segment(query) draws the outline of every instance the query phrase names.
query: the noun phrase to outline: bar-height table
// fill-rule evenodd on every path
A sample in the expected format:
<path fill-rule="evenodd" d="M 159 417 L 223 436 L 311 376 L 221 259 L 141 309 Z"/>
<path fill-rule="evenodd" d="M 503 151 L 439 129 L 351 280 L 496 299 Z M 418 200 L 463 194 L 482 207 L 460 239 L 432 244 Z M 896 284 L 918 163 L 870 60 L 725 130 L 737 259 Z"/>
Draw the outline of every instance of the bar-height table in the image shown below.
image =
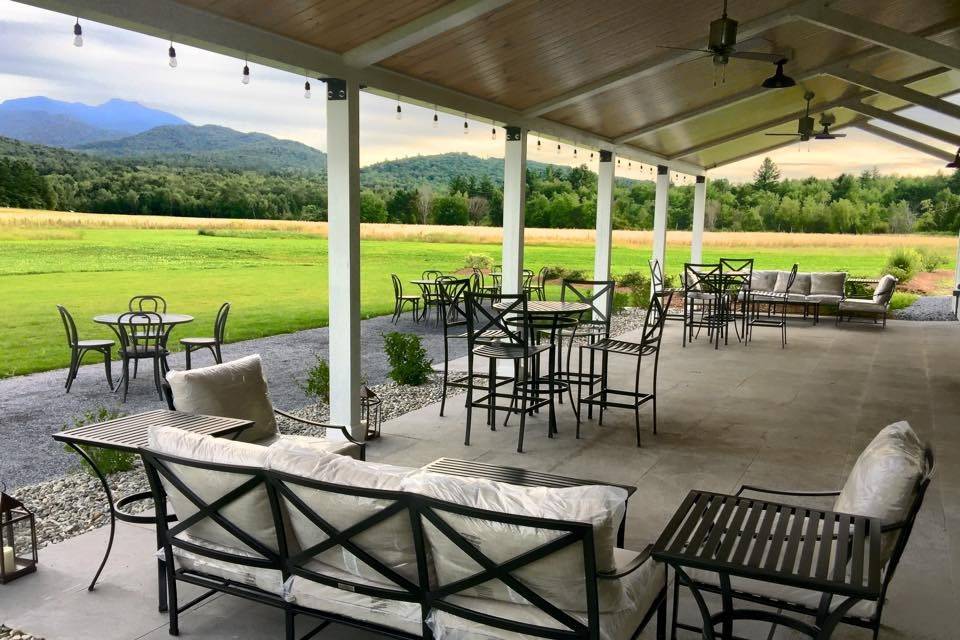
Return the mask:
<path fill-rule="evenodd" d="M 844 615 L 860 600 L 879 600 L 881 593 L 881 522 L 877 519 L 741 497 L 694 490 L 688 494 L 652 548 L 652 557 L 673 567 L 679 584 L 689 587 L 703 620 L 702 634 L 705 640 L 733 637 L 733 622 L 737 620 L 760 620 L 786 626 L 818 640 L 827 640 Z M 814 625 L 780 613 L 752 608 L 734 608 L 731 578 L 745 578 L 823 593 Z M 699 589 L 686 572 L 689 568 L 718 573 L 722 610 L 711 614 Z M 722 623 L 722 632 L 718 635 L 713 629 Z"/>
<path fill-rule="evenodd" d="M 97 466 L 84 447 L 100 448 L 136 454 L 140 447 L 148 444 L 148 434 L 150 426 L 170 426 L 194 433 L 210 435 L 215 437 L 236 436 L 243 430 L 253 425 L 253 421 L 230 418 L 200 415 L 168 410 L 156 410 L 98 423 L 77 427 L 53 434 L 54 440 L 65 443 L 90 465 L 100 481 L 107 498 L 110 511 L 110 531 L 107 547 L 101 562 L 88 588 L 93 590 L 109 557 L 114 540 L 116 521 L 144 524 L 156 524 L 155 516 L 128 513 L 123 509 L 132 503 L 153 497 L 150 491 L 140 492 L 121 497 L 115 502 L 105 475 Z M 160 607 L 162 611 L 166 609 L 166 584 L 161 560 L 159 564 Z"/>

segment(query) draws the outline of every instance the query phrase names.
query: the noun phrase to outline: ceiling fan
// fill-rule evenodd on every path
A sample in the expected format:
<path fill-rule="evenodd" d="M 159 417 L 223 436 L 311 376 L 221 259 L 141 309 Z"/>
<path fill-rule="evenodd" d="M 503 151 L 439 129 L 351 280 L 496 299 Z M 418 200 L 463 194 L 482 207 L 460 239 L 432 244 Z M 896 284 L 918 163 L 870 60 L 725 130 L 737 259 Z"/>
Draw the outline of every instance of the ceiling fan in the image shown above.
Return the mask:
<path fill-rule="evenodd" d="M 806 102 L 805 114 L 798 119 L 798 128 L 797 133 L 767 133 L 768 136 L 780 136 L 799 137 L 800 141 L 805 141 L 809 140 L 814 131 L 814 118 L 810 116 L 810 103 L 815 95 L 812 91 L 808 91 L 804 93 L 804 98 Z M 824 130 L 828 133 L 828 125 Z"/>
<path fill-rule="evenodd" d="M 829 129 L 836 121 L 836 117 L 830 113 L 825 112 L 821 114 L 819 124 L 822 128 L 822 131 L 813 136 L 816 140 L 833 140 L 831 139 L 846 137 L 846 134 L 842 133 L 838 134 L 830 132 Z"/>
<path fill-rule="evenodd" d="M 762 86 L 766 88 L 785 88 L 795 86 L 795 81 L 783 73 L 783 67 L 789 60 L 784 54 L 747 51 L 740 51 L 736 49 L 737 39 L 738 22 L 728 17 L 727 12 L 728 0 L 723 0 L 722 16 L 710 22 L 708 43 L 705 49 L 697 49 L 660 45 L 661 48 L 703 52 L 708 57 L 712 57 L 715 69 L 720 69 L 722 74 L 731 58 L 759 61 L 775 64 L 777 68 L 775 74 L 763 81 Z"/>

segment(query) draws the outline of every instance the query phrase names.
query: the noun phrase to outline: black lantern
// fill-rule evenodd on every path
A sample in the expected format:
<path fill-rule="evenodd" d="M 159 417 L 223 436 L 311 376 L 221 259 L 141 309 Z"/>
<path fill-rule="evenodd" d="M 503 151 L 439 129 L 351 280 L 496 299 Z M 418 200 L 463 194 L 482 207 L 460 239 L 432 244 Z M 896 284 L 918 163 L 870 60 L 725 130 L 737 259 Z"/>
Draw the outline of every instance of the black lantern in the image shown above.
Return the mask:
<path fill-rule="evenodd" d="M 36 571 L 37 559 L 37 540 L 34 514 L 27 509 L 20 501 L 0 491 L 0 584 L 5 584 L 22 576 Z"/>
<path fill-rule="evenodd" d="M 361 390 L 360 407 L 360 415 L 361 421 L 366 423 L 367 429 L 367 440 L 378 438 L 380 436 L 381 418 L 381 410 L 382 400 L 371 390 L 367 386 L 363 386 Z"/>

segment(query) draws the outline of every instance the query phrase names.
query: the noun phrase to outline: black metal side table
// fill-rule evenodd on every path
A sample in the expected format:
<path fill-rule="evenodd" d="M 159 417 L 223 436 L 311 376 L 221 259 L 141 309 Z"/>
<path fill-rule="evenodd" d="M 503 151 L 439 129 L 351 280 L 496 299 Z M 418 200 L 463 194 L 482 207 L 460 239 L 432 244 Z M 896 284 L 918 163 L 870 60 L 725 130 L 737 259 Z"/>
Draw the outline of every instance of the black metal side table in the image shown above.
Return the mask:
<path fill-rule="evenodd" d="M 877 519 L 702 491 L 691 491 L 667 525 L 651 552 L 652 557 L 673 567 L 680 584 L 689 587 L 703 619 L 702 633 L 705 640 L 733 637 L 733 622 L 737 620 L 759 620 L 783 625 L 819 640 L 827 640 L 844 615 L 860 600 L 879 600 L 881 593 L 881 523 Z M 814 625 L 780 613 L 752 608 L 734 608 L 731 577 L 765 581 L 823 593 Z M 712 615 L 696 585 L 686 572 L 688 568 L 717 572 L 723 609 Z M 844 598 L 837 605 L 831 606 L 832 597 Z M 718 635 L 713 628 L 722 624 L 722 632 Z"/>
<path fill-rule="evenodd" d="M 252 421 L 221 417 L 209 416 L 166 410 L 155 410 L 99 423 L 73 428 L 53 434 L 54 440 L 65 443 L 90 465 L 100 481 L 107 498 L 110 511 L 110 531 L 106 551 L 87 590 L 93 591 L 111 553 L 115 533 L 116 521 L 143 524 L 156 524 L 156 517 L 151 514 L 134 514 L 123 510 L 130 504 L 153 497 L 150 491 L 140 492 L 124 496 L 115 501 L 104 473 L 99 469 L 83 447 L 93 447 L 137 454 L 140 447 L 148 444 L 148 434 L 150 426 L 169 426 L 200 434 L 210 435 L 215 437 L 236 436 L 243 430 L 253 425 Z M 166 611 L 165 569 L 159 560 L 160 611 Z"/>

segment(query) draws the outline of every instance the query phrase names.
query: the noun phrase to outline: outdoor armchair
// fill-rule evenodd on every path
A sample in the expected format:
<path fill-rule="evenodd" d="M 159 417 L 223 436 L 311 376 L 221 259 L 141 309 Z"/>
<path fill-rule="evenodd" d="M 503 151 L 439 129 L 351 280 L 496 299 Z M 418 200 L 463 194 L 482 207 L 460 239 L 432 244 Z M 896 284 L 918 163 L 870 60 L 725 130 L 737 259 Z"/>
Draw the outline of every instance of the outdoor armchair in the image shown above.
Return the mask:
<path fill-rule="evenodd" d="M 853 315 L 861 315 L 872 316 L 874 324 L 878 317 L 882 318 L 882 327 L 885 327 L 891 299 L 895 291 L 897 280 L 893 275 L 887 274 L 880 279 L 874 290 L 871 298 L 845 298 L 840 301 L 837 317 L 837 325 L 839 326 L 845 315 L 850 322 Z"/>

